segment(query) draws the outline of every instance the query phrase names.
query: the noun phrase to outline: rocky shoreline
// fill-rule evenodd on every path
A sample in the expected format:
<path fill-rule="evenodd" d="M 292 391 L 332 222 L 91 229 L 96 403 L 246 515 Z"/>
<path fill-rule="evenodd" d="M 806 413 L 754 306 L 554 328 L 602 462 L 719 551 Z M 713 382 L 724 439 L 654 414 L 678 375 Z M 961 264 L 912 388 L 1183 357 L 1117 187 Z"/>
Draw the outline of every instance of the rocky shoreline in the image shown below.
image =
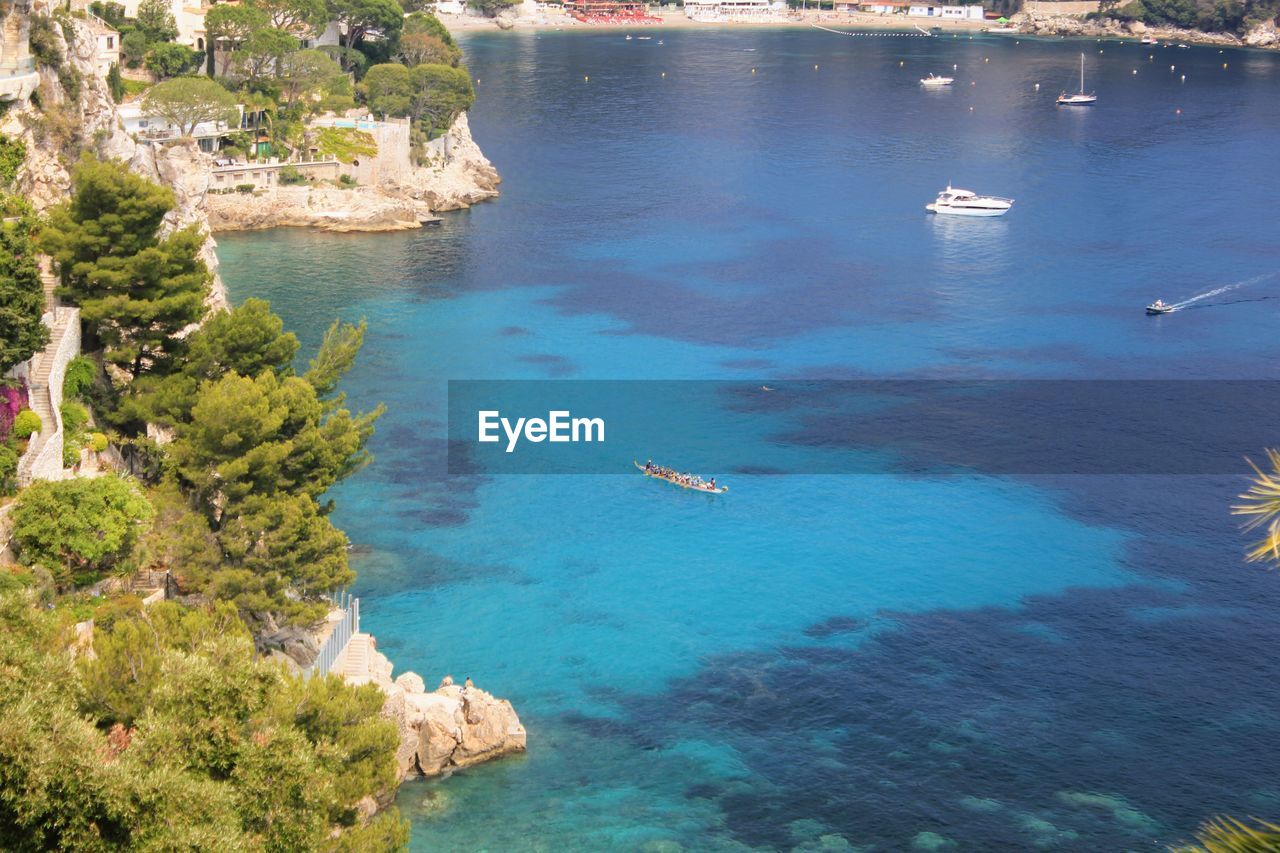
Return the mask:
<path fill-rule="evenodd" d="M 497 197 L 501 177 L 472 138 L 466 113 L 460 115 L 436 146 L 440 152 L 431 162 L 406 169 L 404 178 L 393 179 L 377 185 L 346 188 L 330 184 L 269 187 L 251 193 L 203 194 L 203 206 L 210 228 L 216 232 L 270 229 L 277 227 L 305 227 L 337 232 L 376 232 L 414 229 L 431 220 L 434 213 L 460 209 Z"/>
<path fill-rule="evenodd" d="M 1078 17 L 1027 12 L 1016 15 L 1013 19 L 1025 35 L 1106 38 L 1137 38 L 1149 35 L 1163 42 L 1242 48 L 1280 49 L 1280 36 L 1274 23 L 1268 22 L 1254 27 L 1243 37 L 1227 33 L 1213 33 L 1183 28 L 1150 26 L 1138 21 L 1124 22 L 1111 19 L 1090 20 Z"/>

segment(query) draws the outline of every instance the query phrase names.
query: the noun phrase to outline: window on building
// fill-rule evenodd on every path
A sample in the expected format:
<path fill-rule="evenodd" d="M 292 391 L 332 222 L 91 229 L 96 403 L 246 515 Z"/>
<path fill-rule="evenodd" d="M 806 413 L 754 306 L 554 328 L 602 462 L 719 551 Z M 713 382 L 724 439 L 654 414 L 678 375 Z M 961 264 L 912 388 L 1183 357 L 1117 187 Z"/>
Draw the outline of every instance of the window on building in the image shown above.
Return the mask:
<path fill-rule="evenodd" d="M 107 49 L 114 49 L 114 36 L 107 36 Z"/>

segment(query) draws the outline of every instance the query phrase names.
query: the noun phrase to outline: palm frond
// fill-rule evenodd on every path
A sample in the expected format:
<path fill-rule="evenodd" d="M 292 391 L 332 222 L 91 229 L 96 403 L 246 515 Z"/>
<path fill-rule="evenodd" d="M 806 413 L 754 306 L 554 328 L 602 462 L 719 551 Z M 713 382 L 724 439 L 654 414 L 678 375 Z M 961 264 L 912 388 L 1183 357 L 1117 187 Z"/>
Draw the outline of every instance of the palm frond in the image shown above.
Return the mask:
<path fill-rule="evenodd" d="M 1265 536 L 1245 553 L 1250 562 L 1268 559 L 1280 561 L 1280 451 L 1268 448 L 1265 453 L 1271 470 L 1265 471 L 1251 460 L 1246 460 L 1255 473 L 1252 486 L 1238 498 L 1242 503 L 1231 506 L 1231 513 L 1249 518 L 1242 527 L 1247 531 L 1265 527 Z"/>
<path fill-rule="evenodd" d="M 1195 844 L 1170 848 L 1175 853 L 1275 853 L 1280 850 L 1280 826 L 1268 822 L 1252 819 L 1255 825 L 1228 816 L 1215 818 L 1203 824 L 1197 831 Z"/>

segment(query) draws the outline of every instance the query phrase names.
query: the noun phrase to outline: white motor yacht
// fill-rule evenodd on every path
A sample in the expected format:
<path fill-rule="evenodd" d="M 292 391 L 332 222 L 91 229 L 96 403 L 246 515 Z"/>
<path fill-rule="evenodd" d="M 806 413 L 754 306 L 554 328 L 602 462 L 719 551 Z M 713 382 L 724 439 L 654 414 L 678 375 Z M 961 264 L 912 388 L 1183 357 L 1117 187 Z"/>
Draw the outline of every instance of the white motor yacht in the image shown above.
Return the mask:
<path fill-rule="evenodd" d="M 948 86 L 953 84 L 955 78 L 935 76 L 931 73 L 925 78 L 920 79 L 920 85 L 925 86 L 933 87 L 940 86 Z"/>
<path fill-rule="evenodd" d="M 978 195 L 971 191 L 962 189 L 956 189 L 949 186 L 939 194 L 935 202 L 926 205 L 926 210 L 936 214 L 991 217 L 1004 215 L 1012 206 L 1014 200 L 1000 197 Z"/>

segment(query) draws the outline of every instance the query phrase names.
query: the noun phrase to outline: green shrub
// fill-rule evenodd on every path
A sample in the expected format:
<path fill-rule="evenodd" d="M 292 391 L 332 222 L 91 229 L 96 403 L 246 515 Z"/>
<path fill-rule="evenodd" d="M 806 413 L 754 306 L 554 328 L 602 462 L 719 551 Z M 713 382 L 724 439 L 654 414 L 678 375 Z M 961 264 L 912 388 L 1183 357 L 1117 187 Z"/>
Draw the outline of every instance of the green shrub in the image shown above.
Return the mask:
<path fill-rule="evenodd" d="M 64 429 L 69 433 L 76 433 L 89 421 L 89 412 L 85 407 L 72 401 L 63 401 L 60 410 Z"/>
<path fill-rule="evenodd" d="M 29 46 L 31 54 L 38 64 L 57 70 L 62 66 L 63 56 L 59 43 L 54 21 L 46 15 L 31 15 L 29 26 Z"/>
<path fill-rule="evenodd" d="M 97 372 L 95 363 L 85 356 L 78 356 L 69 362 L 65 371 L 63 385 L 63 398 L 72 398 L 81 396 L 82 392 L 93 384 Z"/>
<path fill-rule="evenodd" d="M 11 184 L 15 178 L 18 170 L 25 160 L 26 156 L 26 145 L 20 140 L 14 139 L 0 134 L 0 185 L 7 186 Z"/>
<path fill-rule="evenodd" d="M 341 174 L 338 179 L 339 184 L 349 187 L 353 187 L 358 185 L 358 181 L 353 175 L 347 174 Z"/>
<path fill-rule="evenodd" d="M 105 434 L 100 432 L 94 432 L 89 437 L 89 442 L 88 446 L 91 451 L 95 453 L 101 453 L 107 450 L 109 444 L 109 440 Z"/>
<path fill-rule="evenodd" d="M 255 188 L 255 184 L 240 184 L 235 187 L 236 192 L 248 194 L 254 192 Z"/>
<path fill-rule="evenodd" d="M 62 458 L 62 464 L 64 468 L 72 468 L 79 464 L 81 456 L 82 447 L 79 439 L 69 435 L 64 435 L 64 442 Z"/>
<path fill-rule="evenodd" d="M 41 566 L 59 573 L 64 582 L 74 574 L 109 570 L 127 559 L 139 537 L 149 528 L 154 515 L 153 507 L 131 482 L 115 477 L 101 477 L 89 479 L 79 478 L 60 481 L 38 481 L 23 491 L 12 513 L 14 538 L 24 563 Z"/>
<path fill-rule="evenodd" d="M 25 439 L 42 429 L 42 422 L 38 414 L 29 409 L 24 409 L 18 413 L 14 420 L 12 430 L 13 435 L 20 439 Z"/>
<path fill-rule="evenodd" d="M 298 185 L 307 183 L 307 176 L 294 166 L 286 165 L 281 168 L 278 173 L 278 180 L 281 185 Z"/>
<path fill-rule="evenodd" d="M 124 35 L 121 40 L 122 53 L 126 67 L 136 68 L 141 65 L 150 47 L 146 35 L 137 29 Z"/>
<path fill-rule="evenodd" d="M 359 157 L 372 157 L 377 155 L 378 149 L 374 137 L 369 133 L 352 128 L 321 128 L 317 134 L 316 147 L 322 155 L 332 155 L 340 162 L 350 164 Z"/>
<path fill-rule="evenodd" d="M 10 495 L 16 487 L 16 474 L 18 463 L 20 458 L 16 450 L 8 445 L 0 445 L 0 495 Z"/>
<path fill-rule="evenodd" d="M 110 93 L 114 102 L 118 104 L 122 101 L 126 91 L 125 83 L 121 75 L 118 63 L 112 63 L 107 75 L 106 80 Z"/>

